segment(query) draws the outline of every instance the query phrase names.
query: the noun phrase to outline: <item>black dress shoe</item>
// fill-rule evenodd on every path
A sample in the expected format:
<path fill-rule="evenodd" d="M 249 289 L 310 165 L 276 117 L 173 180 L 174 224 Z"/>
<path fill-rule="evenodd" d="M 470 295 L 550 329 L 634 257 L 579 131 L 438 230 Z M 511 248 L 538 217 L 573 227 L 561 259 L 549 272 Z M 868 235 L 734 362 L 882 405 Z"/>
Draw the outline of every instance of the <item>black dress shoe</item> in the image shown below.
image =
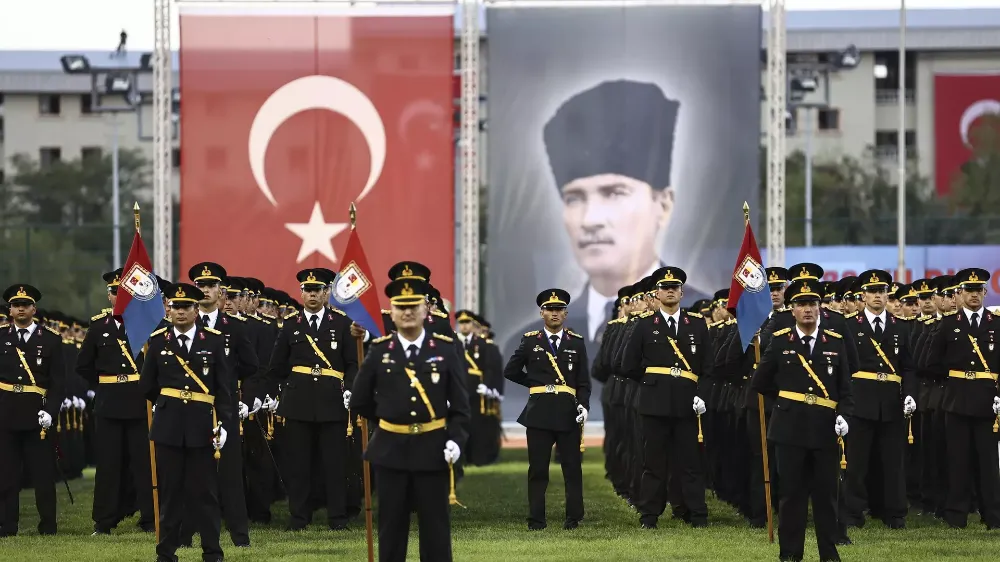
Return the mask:
<path fill-rule="evenodd" d="M 143 532 L 148 533 L 155 533 L 155 522 L 138 522 L 137 525 Z"/>
<path fill-rule="evenodd" d="M 579 520 L 573 519 L 568 519 L 564 522 L 563 529 L 566 530 L 571 530 L 575 529 L 579 527 Z"/>
<path fill-rule="evenodd" d="M 849 546 L 853 544 L 853 541 L 845 533 L 834 543 L 838 546 Z"/>
<path fill-rule="evenodd" d="M 657 528 L 657 517 L 653 516 L 645 516 L 640 518 L 640 524 L 641 528 L 651 530 Z"/>
<path fill-rule="evenodd" d="M 548 525 L 545 523 L 533 522 L 529 522 L 528 527 L 528 531 L 537 531 L 545 529 Z"/>
<path fill-rule="evenodd" d="M 692 528 L 704 528 L 708 526 L 707 520 L 697 519 L 692 519 L 689 523 Z"/>
<path fill-rule="evenodd" d="M 238 548 L 249 548 L 251 545 L 249 540 L 244 540 L 246 541 L 234 541 L 234 546 Z"/>
<path fill-rule="evenodd" d="M 98 536 L 111 535 L 111 531 L 108 529 L 106 529 L 95 527 L 93 532 L 91 536 Z"/>
<path fill-rule="evenodd" d="M 892 518 L 884 521 L 886 526 L 891 529 L 905 529 L 906 525 L 905 519 L 901 518 Z"/>
<path fill-rule="evenodd" d="M 335 531 L 340 531 L 348 529 L 348 525 L 346 521 L 339 520 L 329 522 L 329 529 Z"/>
<path fill-rule="evenodd" d="M 303 531 L 307 528 L 306 527 L 305 525 L 300 526 L 296 525 L 289 525 L 284 529 L 287 531 Z"/>

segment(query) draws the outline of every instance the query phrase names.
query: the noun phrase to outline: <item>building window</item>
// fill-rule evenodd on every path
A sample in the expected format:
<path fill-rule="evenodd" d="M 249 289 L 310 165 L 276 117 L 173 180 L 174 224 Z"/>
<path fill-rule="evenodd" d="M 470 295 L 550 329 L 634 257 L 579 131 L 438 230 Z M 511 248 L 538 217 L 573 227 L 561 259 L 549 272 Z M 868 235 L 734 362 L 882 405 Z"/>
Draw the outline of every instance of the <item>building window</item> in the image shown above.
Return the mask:
<path fill-rule="evenodd" d="M 898 152 L 898 131 L 894 130 L 881 130 L 875 132 L 875 153 L 877 157 L 889 159 L 889 158 L 896 159 Z M 906 130 L 904 141 L 908 159 L 914 157 L 916 153 L 916 130 Z"/>
<path fill-rule="evenodd" d="M 56 116 L 60 115 L 61 107 L 60 100 L 60 96 L 56 95 L 41 95 L 39 98 L 39 111 L 41 115 L 45 115 Z"/>
<path fill-rule="evenodd" d="M 81 160 L 88 162 L 99 162 L 103 155 L 101 147 L 83 147 L 81 150 Z"/>
<path fill-rule="evenodd" d="M 92 94 L 84 94 L 80 96 L 80 113 L 84 115 L 94 114 L 92 99 L 93 99 Z"/>
<path fill-rule="evenodd" d="M 61 149 L 57 147 L 42 147 L 39 151 L 39 161 L 42 168 L 48 167 L 61 160 Z"/>
<path fill-rule="evenodd" d="M 818 109 L 818 129 L 822 131 L 840 131 L 840 116 L 839 109 L 832 108 Z"/>
<path fill-rule="evenodd" d="M 181 152 L 179 148 L 172 148 L 171 155 L 171 162 L 172 168 L 177 169 L 181 168 Z"/>

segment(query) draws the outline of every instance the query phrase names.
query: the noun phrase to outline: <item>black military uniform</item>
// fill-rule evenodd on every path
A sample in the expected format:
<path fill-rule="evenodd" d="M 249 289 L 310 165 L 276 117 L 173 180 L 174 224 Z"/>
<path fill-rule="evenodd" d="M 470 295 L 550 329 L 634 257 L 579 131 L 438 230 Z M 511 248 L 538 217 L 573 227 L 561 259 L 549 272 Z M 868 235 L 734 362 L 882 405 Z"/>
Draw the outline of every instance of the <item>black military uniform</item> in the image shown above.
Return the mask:
<path fill-rule="evenodd" d="M 161 535 L 156 548 L 159 562 L 177 562 L 176 550 L 180 545 L 182 520 L 191 517 L 200 535 L 204 561 L 221 561 L 224 555 L 219 542 L 221 524 L 217 464 L 213 457 L 213 434 L 222 423 L 217 436 L 221 443 L 234 414 L 230 382 L 234 379 L 225 356 L 225 342 L 222 332 L 193 323 L 186 327 L 173 326 L 154 332 L 150 338 L 139 384 L 145 397 L 156 404 L 149 438 L 154 442 L 157 461 Z M 205 297 L 196 286 L 178 282 L 167 291 L 171 308 L 194 306 Z"/>
<path fill-rule="evenodd" d="M 983 520 L 989 529 L 1000 529 L 1000 473 L 997 469 L 998 463 L 997 435 L 994 431 L 998 418 L 995 403 L 1000 401 L 996 375 L 1000 368 L 1000 346 L 995 332 L 1000 328 L 1000 321 L 981 305 L 973 311 L 966 295 L 964 306 L 955 313 L 942 318 L 939 329 L 933 334 L 928 352 L 928 370 L 945 382 L 941 407 L 946 414 L 945 434 L 947 439 L 948 481 L 944 518 L 950 526 L 964 528 L 967 523 L 974 478 L 978 479 L 977 486 L 979 509 Z M 954 280 L 962 292 L 983 292 L 990 273 L 982 269 L 972 268 L 958 272 Z M 969 466 L 974 458 L 977 466 Z"/>
<path fill-rule="evenodd" d="M 490 419 L 487 407 L 489 399 L 486 395 L 490 387 L 487 383 L 489 379 L 489 374 L 481 348 L 486 349 L 485 340 L 471 331 L 468 335 L 457 335 L 458 341 L 462 348 L 462 362 L 466 368 L 467 376 L 465 380 L 468 393 L 471 399 L 471 420 L 469 426 L 469 436 L 465 459 L 469 465 L 486 465 L 490 456 Z M 468 323 L 471 330 L 475 314 L 467 310 L 459 310 L 454 314 L 457 324 Z"/>
<path fill-rule="evenodd" d="M 667 503 L 668 478 L 676 479 L 679 505 L 674 502 L 674 513 L 696 527 L 707 526 L 708 509 L 705 500 L 705 469 L 702 462 L 698 439 L 702 432 L 699 414 L 704 413 L 705 402 L 698 395 L 698 380 L 711 375 L 715 357 L 707 326 L 700 314 L 694 316 L 678 309 L 672 314 L 662 309 L 642 314 L 623 354 L 623 373 L 639 383 L 636 410 L 642 419 L 643 465 L 638 501 L 641 525 L 645 528 L 654 528 Z M 683 286 L 687 275 L 677 267 L 663 267 L 652 275 L 659 289 Z"/>
<path fill-rule="evenodd" d="M 122 514 L 123 494 L 126 488 L 121 484 L 127 479 L 134 486 L 137 504 L 141 514 L 138 526 L 147 532 L 155 530 L 152 496 L 152 484 L 149 454 L 147 404 L 139 386 L 140 372 L 144 357 L 141 353 L 135 358 L 120 320 L 113 317 L 109 310 L 91 318 L 92 327 L 84 338 L 76 363 L 76 373 L 96 389 L 95 401 L 97 460 L 92 517 L 95 535 L 108 534 L 118 523 Z M 104 274 L 110 295 L 116 295 L 119 288 L 122 269 Z"/>
<path fill-rule="evenodd" d="M 59 414 L 64 395 L 63 388 L 66 370 L 61 339 L 55 331 L 43 327 L 32 319 L 36 304 L 43 297 L 39 290 L 27 284 L 17 284 L 7 288 L 2 297 L 11 307 L 9 323 L 0 325 L 0 537 L 16 535 L 18 531 L 20 482 L 24 467 L 31 478 L 40 519 L 37 530 L 42 534 L 51 535 L 57 532 L 54 458 L 51 439 L 45 436 L 55 429 L 50 427 Z"/>
<path fill-rule="evenodd" d="M 877 314 L 866 306 L 848 322 L 848 328 L 855 333 L 859 359 L 859 370 L 852 373 L 852 393 L 854 401 L 854 411 L 849 419 L 852 431 L 849 438 L 845 439 L 848 467 L 845 491 L 846 514 L 842 517 L 847 525 L 863 526 L 870 495 L 881 492 L 882 497 L 872 498 L 872 504 L 881 506 L 880 515 L 890 528 L 904 528 L 908 508 L 903 477 L 906 422 L 904 415 L 904 398 L 917 395 L 917 385 L 909 347 L 909 327 L 885 308 Z M 859 276 L 863 292 L 885 292 L 891 282 L 891 276 L 883 270 L 868 270 Z M 873 489 L 869 489 L 866 482 L 871 461 L 880 460 L 881 471 Z"/>
<path fill-rule="evenodd" d="M 348 423 L 348 413 L 344 407 L 344 390 L 352 385 L 358 366 L 356 349 L 350 331 L 351 321 L 340 311 L 322 308 L 287 314 L 271 355 L 270 377 L 284 382 L 277 414 L 285 418 L 284 436 L 289 462 L 285 482 L 288 488 L 291 530 L 302 529 L 311 522 L 312 510 L 308 499 L 315 455 L 320 456 L 325 484 L 328 523 L 331 529 L 345 529 L 347 525 L 345 459 L 347 452 L 346 430 Z M 324 272 L 317 270 L 303 270 L 296 275 L 303 291 L 320 291 L 331 281 Z"/>
<path fill-rule="evenodd" d="M 449 470 L 466 444 L 466 427 L 470 414 L 468 396 L 464 384 L 465 371 L 452 352 L 454 344 L 438 334 L 431 334 L 424 328 L 415 340 L 409 340 L 397 332 L 374 340 L 355 380 L 350 401 L 351 408 L 360 415 L 378 422 L 364 457 L 374 466 L 379 506 L 379 561 L 384 562 L 403 562 L 406 558 L 411 510 L 416 511 L 419 522 L 420 560 L 424 562 L 450 562 L 452 558 L 449 505 Z M 426 283 L 417 279 L 391 281 L 384 290 L 395 308 L 415 307 L 425 301 Z"/>
<path fill-rule="evenodd" d="M 590 407 L 591 388 L 588 371 L 589 362 L 583 337 L 563 327 L 560 320 L 557 332 L 551 332 L 547 325 L 544 330 L 525 333 L 517 349 L 507 363 L 504 372 L 505 379 L 529 388 L 529 399 L 518 419 L 519 423 L 526 427 L 529 467 L 528 471 L 529 529 L 538 530 L 546 527 L 545 500 L 552 446 L 558 447 L 565 484 L 566 502 L 565 529 L 575 529 L 584 516 L 581 456 L 580 450 L 582 426 Z M 561 289 L 550 289 L 540 292 L 535 303 L 543 310 L 565 311 L 570 301 L 569 293 Z"/>
<path fill-rule="evenodd" d="M 835 544 L 840 534 L 837 521 L 837 486 L 839 453 L 836 427 L 852 413 L 853 403 L 845 339 L 841 334 L 820 324 L 797 325 L 775 331 L 751 382 L 751 389 L 775 400 L 767 437 L 775 443 L 776 459 L 781 480 L 779 516 L 780 559 L 802 561 L 808 502 L 811 496 L 820 561 L 840 560 Z M 786 290 L 786 301 L 818 303 L 820 286 L 816 279 L 801 279 L 792 282 Z"/>

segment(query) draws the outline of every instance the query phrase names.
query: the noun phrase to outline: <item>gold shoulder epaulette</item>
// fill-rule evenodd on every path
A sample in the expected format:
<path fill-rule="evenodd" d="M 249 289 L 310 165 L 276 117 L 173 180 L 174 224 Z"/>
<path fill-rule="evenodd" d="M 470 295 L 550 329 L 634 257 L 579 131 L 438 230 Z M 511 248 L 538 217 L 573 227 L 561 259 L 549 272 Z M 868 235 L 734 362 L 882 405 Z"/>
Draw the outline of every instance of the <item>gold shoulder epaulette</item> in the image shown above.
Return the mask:
<path fill-rule="evenodd" d="M 104 308 L 100 311 L 103 313 L 107 314 L 113 312 L 113 308 Z"/>
<path fill-rule="evenodd" d="M 842 335 L 838 333 L 831 330 L 823 330 L 824 334 L 825 334 L 838 339 L 842 339 Z"/>
<path fill-rule="evenodd" d="M 343 311 L 337 308 L 332 308 L 331 310 L 335 313 L 339 314 L 343 316 L 346 316 L 346 313 Z"/>
<path fill-rule="evenodd" d="M 387 309 L 381 309 L 381 313 L 384 314 L 391 314 L 391 311 Z"/>
<path fill-rule="evenodd" d="M 104 311 L 102 311 L 102 312 L 96 315 L 92 316 L 91 321 L 96 321 L 101 319 L 107 316 L 108 312 Z"/>
<path fill-rule="evenodd" d="M 285 315 L 283 318 L 285 319 L 289 319 L 294 317 L 298 315 L 299 313 L 298 311 L 294 311 Z"/>
<path fill-rule="evenodd" d="M 371 343 L 374 344 L 381 343 L 387 341 L 392 338 L 392 334 L 388 334 L 371 340 Z"/>
<path fill-rule="evenodd" d="M 487 344 L 494 344 L 494 340 L 488 338 L 484 340 Z"/>
<path fill-rule="evenodd" d="M 524 337 L 532 337 L 537 335 L 541 332 L 537 330 L 534 331 L 531 331 L 524 334 Z"/>
<path fill-rule="evenodd" d="M 431 314 L 440 318 L 449 318 L 449 316 L 441 311 L 436 310 L 431 312 Z"/>
<path fill-rule="evenodd" d="M 62 338 L 61 334 L 58 331 L 53 328 L 49 326 L 45 326 L 45 329 L 50 332 L 57 336 L 59 336 L 61 340 Z"/>
<path fill-rule="evenodd" d="M 773 335 L 774 337 L 784 335 L 791 332 L 791 328 L 786 327 L 786 328 L 781 329 L 774 332 Z"/>
<path fill-rule="evenodd" d="M 642 313 L 638 316 L 641 318 L 646 318 L 654 314 L 657 311 L 647 311 Z"/>
<path fill-rule="evenodd" d="M 0 324 L 0 329 L 3 329 L 9 327 L 9 323 L 2 323 L 4 324 Z"/>
<path fill-rule="evenodd" d="M 566 331 L 568 335 L 581 339 L 583 339 L 583 336 L 568 329 Z"/>
<path fill-rule="evenodd" d="M 239 321 L 246 322 L 246 318 L 241 315 L 229 313 L 227 311 L 226 315 Z"/>
<path fill-rule="evenodd" d="M 929 326 L 930 325 L 937 321 L 939 319 L 936 317 L 931 317 L 924 321 L 924 324 Z"/>
<path fill-rule="evenodd" d="M 702 314 L 701 313 L 693 312 L 687 312 L 687 315 L 693 317 L 700 318 L 704 318 Z"/>
<path fill-rule="evenodd" d="M 261 318 L 258 318 L 259 321 L 267 325 L 270 325 L 272 321 Z"/>
<path fill-rule="evenodd" d="M 857 315 L 857 311 L 844 315 L 845 318 L 853 318 Z"/>
<path fill-rule="evenodd" d="M 217 335 L 222 335 L 222 332 L 219 331 L 215 329 L 207 327 L 202 328 L 208 332 Z"/>
<path fill-rule="evenodd" d="M 708 325 L 709 328 L 714 328 L 718 326 L 724 322 L 721 321 L 716 321 L 718 322 L 713 322 Z"/>
<path fill-rule="evenodd" d="M 438 333 L 433 333 L 432 335 L 433 337 L 447 342 L 452 343 L 454 342 L 454 339 L 448 336 L 443 335 Z"/>
<path fill-rule="evenodd" d="M 730 319 L 725 321 L 725 325 L 730 325 L 738 323 L 736 322 L 738 321 L 734 318 L 732 318 Z"/>
<path fill-rule="evenodd" d="M 261 313 L 261 316 L 270 320 L 276 320 L 276 317 L 272 315 L 270 315 L 266 313 Z"/>
<path fill-rule="evenodd" d="M 152 337 L 163 333 L 167 331 L 168 327 L 164 327 L 157 330 L 156 330 L 150 334 L 150 337 Z"/>
<path fill-rule="evenodd" d="M 65 345 L 75 345 L 76 341 L 71 338 L 62 338 L 62 343 Z"/>
<path fill-rule="evenodd" d="M 946 312 L 941 315 L 944 317 L 948 317 L 956 314 L 957 312 L 957 310 L 951 310 L 953 311 Z"/>

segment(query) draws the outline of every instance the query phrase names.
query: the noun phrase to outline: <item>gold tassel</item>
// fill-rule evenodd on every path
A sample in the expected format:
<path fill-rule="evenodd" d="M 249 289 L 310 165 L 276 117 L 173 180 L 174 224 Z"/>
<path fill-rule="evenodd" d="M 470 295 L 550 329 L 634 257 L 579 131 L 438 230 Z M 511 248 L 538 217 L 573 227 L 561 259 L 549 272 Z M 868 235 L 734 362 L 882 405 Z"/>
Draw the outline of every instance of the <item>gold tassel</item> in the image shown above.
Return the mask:
<path fill-rule="evenodd" d="M 847 470 L 847 464 L 845 446 L 842 436 L 838 436 L 838 443 L 841 449 L 842 455 L 840 462 L 840 466 L 842 470 Z"/>
<path fill-rule="evenodd" d="M 221 424 L 218 423 L 217 419 L 217 415 L 215 410 L 213 406 L 213 426 L 216 428 L 221 428 Z M 218 461 L 221 457 L 221 449 L 216 449 L 213 455 L 214 459 Z M 221 429 L 220 432 L 221 434 Z"/>
<path fill-rule="evenodd" d="M 701 418 L 701 414 L 697 414 L 698 432 L 698 436 L 697 436 L 699 444 L 704 442 Z"/>
<path fill-rule="evenodd" d="M 454 468 L 453 463 L 449 462 L 450 489 L 449 494 L 449 504 L 458 506 L 464 508 L 466 507 L 458 501 L 456 492 L 455 481 Z"/>
<path fill-rule="evenodd" d="M 348 407 L 347 412 L 348 416 L 346 431 L 346 436 L 349 437 L 353 436 L 353 426 L 351 418 L 350 410 Z"/>
<path fill-rule="evenodd" d="M 78 430 L 79 428 L 79 411 L 75 409 L 74 409 L 71 414 L 73 426 L 73 430 Z"/>
<path fill-rule="evenodd" d="M 57 420 L 56 429 L 57 433 L 61 431 L 62 419 L 64 412 L 61 411 L 57 416 Z"/>
<path fill-rule="evenodd" d="M 1000 415 L 998 415 L 994 422 L 993 427 L 992 429 L 994 433 L 996 433 L 1000 432 Z"/>
<path fill-rule="evenodd" d="M 480 414 L 483 415 L 485 414 L 485 397 L 482 395 L 480 395 Z"/>
<path fill-rule="evenodd" d="M 269 441 L 274 439 L 274 429 L 273 416 L 271 412 L 266 413 L 266 419 L 265 423 L 267 427 L 265 439 Z"/>
<path fill-rule="evenodd" d="M 582 422 L 580 425 L 581 434 L 580 439 L 580 451 L 582 454 L 586 450 L 584 438 L 584 425 Z"/>
<path fill-rule="evenodd" d="M 908 434 L 907 441 L 908 439 L 908 444 L 912 445 L 914 442 L 914 438 L 912 430 L 912 416 L 908 416 Z"/>

